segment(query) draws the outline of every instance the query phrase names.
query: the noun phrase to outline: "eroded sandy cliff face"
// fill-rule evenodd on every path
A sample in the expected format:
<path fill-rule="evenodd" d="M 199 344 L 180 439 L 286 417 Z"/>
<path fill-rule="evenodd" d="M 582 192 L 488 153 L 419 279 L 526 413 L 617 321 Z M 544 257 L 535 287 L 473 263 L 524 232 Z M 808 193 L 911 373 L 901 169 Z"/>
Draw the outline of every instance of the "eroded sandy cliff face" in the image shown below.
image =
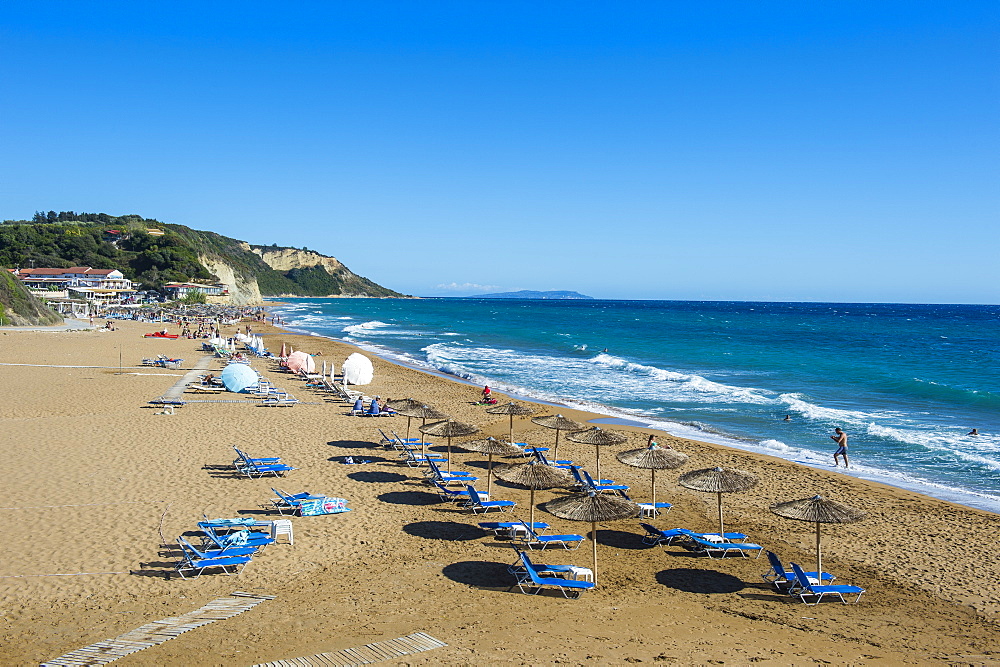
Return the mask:
<path fill-rule="evenodd" d="M 316 266 L 323 266 L 332 275 L 345 268 L 343 264 L 335 258 L 324 256 L 314 252 L 290 248 L 271 248 L 264 246 L 247 246 L 249 250 L 260 256 L 262 260 L 272 268 L 279 271 L 287 271 L 299 268 L 308 268 Z"/>
<path fill-rule="evenodd" d="M 199 260 L 209 271 L 218 277 L 219 281 L 228 286 L 230 296 L 229 303 L 233 305 L 258 305 L 262 303 L 262 297 L 255 279 L 245 280 L 238 275 L 229 264 L 216 257 L 201 255 Z"/>

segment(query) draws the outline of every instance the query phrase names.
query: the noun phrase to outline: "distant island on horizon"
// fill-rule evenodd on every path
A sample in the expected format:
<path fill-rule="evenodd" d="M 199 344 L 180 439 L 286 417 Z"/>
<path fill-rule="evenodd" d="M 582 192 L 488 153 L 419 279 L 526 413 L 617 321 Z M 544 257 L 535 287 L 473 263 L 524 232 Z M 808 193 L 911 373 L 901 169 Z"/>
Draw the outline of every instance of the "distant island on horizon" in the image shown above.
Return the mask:
<path fill-rule="evenodd" d="M 480 295 L 460 297 L 448 297 L 451 298 L 476 298 L 505 299 L 527 299 L 550 300 L 593 300 L 594 297 L 584 295 L 574 291 L 559 291 L 561 290 L 547 291 L 522 290 L 514 292 L 490 293 Z"/>

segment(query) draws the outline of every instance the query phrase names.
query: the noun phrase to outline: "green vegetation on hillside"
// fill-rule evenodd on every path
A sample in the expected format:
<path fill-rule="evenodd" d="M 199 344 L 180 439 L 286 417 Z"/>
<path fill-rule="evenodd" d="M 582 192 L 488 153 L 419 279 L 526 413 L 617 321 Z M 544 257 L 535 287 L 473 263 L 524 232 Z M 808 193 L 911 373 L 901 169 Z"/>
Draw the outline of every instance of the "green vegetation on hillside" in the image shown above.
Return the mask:
<path fill-rule="evenodd" d="M 105 223 L 83 220 L 67 220 L 56 222 L 5 221 L 0 227 L 0 265 L 19 267 L 31 266 L 61 268 L 88 266 L 120 269 L 126 277 L 148 288 L 158 289 L 166 282 L 213 281 L 215 277 L 199 262 L 197 252 L 184 237 L 161 223 L 136 216 L 111 217 L 103 216 L 109 220 Z M 148 234 L 149 227 L 164 230 L 162 237 Z M 80 214 L 80 217 L 94 218 L 104 214 Z"/>
<path fill-rule="evenodd" d="M 281 272 L 274 270 L 240 241 L 213 232 L 196 230 L 182 225 L 165 223 L 136 215 L 112 216 L 102 213 L 36 212 L 32 220 L 4 221 L 0 226 L 0 265 L 15 267 L 41 267 L 64 268 L 75 266 L 118 269 L 144 289 L 160 289 L 168 282 L 215 282 L 219 280 L 199 260 L 200 255 L 215 258 L 231 267 L 240 280 L 250 283 L 256 281 L 262 295 L 321 296 L 343 294 L 375 296 L 403 296 L 342 268 L 331 274 L 320 266 Z M 148 234 L 147 229 L 161 230 L 163 235 Z M 275 244 L 267 249 L 282 249 Z"/>
<path fill-rule="evenodd" d="M 28 292 L 20 282 L 4 268 L 0 268 L 0 326 L 11 325 L 23 326 L 28 325 L 42 325 L 57 324 L 63 322 L 62 317 L 47 307 L 38 299 Z"/>

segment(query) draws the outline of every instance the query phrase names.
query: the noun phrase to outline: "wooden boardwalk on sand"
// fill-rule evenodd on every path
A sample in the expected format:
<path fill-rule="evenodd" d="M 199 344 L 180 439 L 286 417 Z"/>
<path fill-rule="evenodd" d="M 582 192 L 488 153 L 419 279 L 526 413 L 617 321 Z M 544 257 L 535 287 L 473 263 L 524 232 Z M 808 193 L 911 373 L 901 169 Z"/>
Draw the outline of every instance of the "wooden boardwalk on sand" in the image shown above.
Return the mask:
<path fill-rule="evenodd" d="M 178 616 L 152 622 L 109 640 L 98 642 L 42 663 L 42 667 L 71 667 L 107 664 L 125 656 L 163 643 L 193 629 L 221 620 L 228 619 L 252 608 L 265 601 L 276 597 L 240 592 L 235 592 L 229 596 L 217 599 L 194 611 Z"/>
<path fill-rule="evenodd" d="M 422 632 L 417 632 L 400 638 L 381 641 L 354 648 L 322 653 L 310 656 L 283 660 L 256 665 L 253 667 L 349 667 L 360 665 L 373 664 L 405 656 L 446 646 L 448 645 Z"/>

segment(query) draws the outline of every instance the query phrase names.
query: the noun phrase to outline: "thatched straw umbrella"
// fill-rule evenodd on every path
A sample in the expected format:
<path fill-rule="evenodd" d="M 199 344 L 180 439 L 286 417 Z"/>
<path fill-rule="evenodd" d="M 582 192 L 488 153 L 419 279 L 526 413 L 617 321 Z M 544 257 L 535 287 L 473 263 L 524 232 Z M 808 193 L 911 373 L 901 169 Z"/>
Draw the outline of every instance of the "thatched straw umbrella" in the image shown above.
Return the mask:
<path fill-rule="evenodd" d="M 596 493 L 592 490 L 586 493 L 575 495 L 550 501 L 544 505 L 544 509 L 552 514 L 561 518 L 578 521 L 591 521 L 592 559 L 592 566 L 595 584 L 598 578 L 597 555 L 597 523 L 635 517 L 639 514 L 639 507 L 634 503 L 617 496 L 610 496 Z"/>
<path fill-rule="evenodd" d="M 587 428 L 585 424 L 564 417 L 560 414 L 555 415 L 547 415 L 530 419 L 532 422 L 543 427 L 556 430 L 556 438 L 554 448 L 552 453 L 553 459 L 558 458 L 559 435 L 561 431 L 581 431 Z"/>
<path fill-rule="evenodd" d="M 615 456 L 619 461 L 629 466 L 651 470 L 651 487 L 652 503 L 655 514 L 656 502 L 656 494 L 655 479 L 657 470 L 678 468 L 689 460 L 688 455 L 673 449 L 668 446 L 660 446 L 654 442 L 647 447 L 620 452 Z"/>
<path fill-rule="evenodd" d="M 601 477 L 600 462 L 600 447 L 610 445 L 621 444 L 628 441 L 628 437 L 620 432 L 603 430 L 599 427 L 594 427 L 586 430 L 575 432 L 566 437 L 569 440 L 577 443 L 594 445 L 596 453 L 596 480 L 599 485 Z"/>
<path fill-rule="evenodd" d="M 488 460 L 487 495 L 491 495 L 491 484 L 493 473 L 493 455 L 510 456 L 521 453 L 520 448 L 490 436 L 484 439 L 460 443 L 458 446 L 463 449 L 480 453 L 484 453 L 488 455 Z"/>
<path fill-rule="evenodd" d="M 391 407 L 399 414 L 407 417 L 407 433 L 406 437 L 409 438 L 410 426 L 410 420 L 413 418 L 420 418 L 422 427 L 426 425 L 428 419 L 436 421 L 449 418 L 449 415 L 442 412 L 421 402 L 410 399 L 402 399 L 386 403 Z M 426 455 L 426 449 L 422 432 L 421 441 L 421 448 L 422 454 Z M 396 407 L 398 403 L 401 407 Z"/>
<path fill-rule="evenodd" d="M 401 415 L 407 417 L 407 424 L 406 437 L 408 441 L 410 431 L 411 421 L 413 417 L 421 417 L 420 410 L 425 407 L 434 410 L 420 401 L 410 398 L 405 399 L 395 399 L 386 401 L 386 406 Z M 441 416 L 433 417 L 436 420 L 448 417 L 441 412 Z"/>
<path fill-rule="evenodd" d="M 725 536 L 722 508 L 722 494 L 748 490 L 758 483 L 757 475 L 740 470 L 731 468 L 716 467 L 693 471 L 680 476 L 678 482 L 685 487 L 697 491 L 717 493 L 718 500 L 719 534 Z"/>
<path fill-rule="evenodd" d="M 424 434 L 439 436 L 443 436 L 447 438 L 447 456 L 448 472 L 451 473 L 451 439 L 454 437 L 460 437 L 472 435 L 479 431 L 479 428 L 473 425 L 456 421 L 450 418 L 445 420 L 431 423 L 420 427 L 420 431 Z"/>
<path fill-rule="evenodd" d="M 487 409 L 486 412 L 492 414 L 504 414 L 509 416 L 509 436 L 508 441 L 513 443 L 512 431 L 513 433 L 513 416 L 523 416 L 533 414 L 534 411 L 528 407 L 510 402 L 505 404 L 492 407 Z"/>
<path fill-rule="evenodd" d="M 527 463 L 517 464 L 503 464 L 497 468 L 496 476 L 503 480 L 529 489 L 530 493 L 529 506 L 529 523 L 534 529 L 535 505 L 535 491 L 559 487 L 569 487 L 574 483 L 571 475 L 562 469 L 546 465 L 536 460 Z"/>
<path fill-rule="evenodd" d="M 866 517 L 866 513 L 842 503 L 826 499 L 819 495 L 803 499 L 778 503 L 771 506 L 771 511 L 780 516 L 795 520 L 814 522 L 815 526 L 816 539 L 817 577 L 822 578 L 822 560 L 820 523 L 851 523 L 860 521 Z"/>

